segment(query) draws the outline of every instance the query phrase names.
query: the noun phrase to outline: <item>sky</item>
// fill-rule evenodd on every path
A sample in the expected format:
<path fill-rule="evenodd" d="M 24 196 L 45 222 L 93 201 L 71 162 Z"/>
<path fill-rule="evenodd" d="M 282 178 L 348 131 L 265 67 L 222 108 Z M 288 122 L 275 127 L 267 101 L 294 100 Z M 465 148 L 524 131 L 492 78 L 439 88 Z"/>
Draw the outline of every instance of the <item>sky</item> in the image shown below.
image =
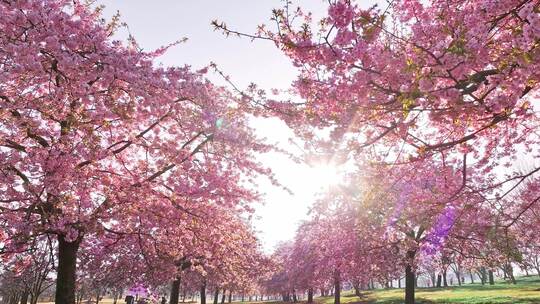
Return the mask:
<path fill-rule="evenodd" d="M 281 8 L 284 3 L 280 0 L 200 0 L 196 1 L 176 0 L 145 1 L 141 0 L 102 0 L 97 3 L 105 5 L 104 16 L 108 19 L 119 10 L 123 22 L 127 23 L 129 30 L 143 49 L 152 50 L 186 37 L 186 42 L 169 50 L 160 60 L 165 65 L 182 65 L 189 64 L 196 70 L 214 61 L 241 89 L 254 82 L 263 89 L 286 89 L 298 74 L 288 59 L 269 41 L 242 39 L 235 37 L 225 37 L 222 33 L 213 30 L 210 22 L 215 19 L 223 21 L 232 29 L 254 34 L 258 25 L 269 22 L 273 8 Z M 272 168 L 277 179 L 291 190 L 293 194 L 262 180 L 259 191 L 265 193 L 265 204 L 257 204 L 254 219 L 254 224 L 265 250 L 269 253 L 279 242 L 293 238 L 298 224 L 306 215 L 318 192 L 333 178 L 333 174 L 326 168 L 314 168 L 294 162 L 284 155 L 276 153 L 261 156 L 260 160 Z M 254 119 L 253 125 L 260 136 L 268 138 L 269 142 L 275 142 L 281 147 L 292 147 L 287 142 L 294 134 L 282 121 L 274 119 Z M 321 0 L 301 0 L 293 3 L 313 13 L 316 18 L 326 13 L 326 2 Z M 127 30 L 121 29 L 118 36 L 127 37 Z"/>

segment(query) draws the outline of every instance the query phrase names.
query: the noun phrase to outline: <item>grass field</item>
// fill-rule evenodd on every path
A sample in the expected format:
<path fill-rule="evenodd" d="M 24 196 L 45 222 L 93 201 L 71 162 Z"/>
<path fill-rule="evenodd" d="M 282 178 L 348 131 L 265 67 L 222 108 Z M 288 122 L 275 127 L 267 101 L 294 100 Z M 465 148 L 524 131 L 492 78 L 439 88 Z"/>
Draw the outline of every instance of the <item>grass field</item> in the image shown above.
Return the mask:
<path fill-rule="evenodd" d="M 482 304 L 498 303 L 511 304 L 540 304 L 540 277 L 536 276 L 520 277 L 515 285 L 510 284 L 503 282 L 497 282 L 494 286 L 477 284 L 466 284 L 462 286 L 458 286 L 443 288 L 420 288 L 416 289 L 416 299 L 418 304 L 449 303 Z M 370 304 L 374 303 L 387 304 L 396 304 L 404 302 L 404 289 L 379 289 L 372 291 L 362 291 L 362 297 L 358 297 L 349 292 L 343 292 L 341 299 L 341 304 Z M 319 297 L 314 299 L 319 304 L 333 304 L 335 298 L 331 297 Z M 244 304 L 283 304 L 283 302 L 274 302 L 267 301 L 263 302 L 244 302 Z M 99 304 L 112 304 L 112 299 L 103 299 Z M 42 302 L 38 304 L 55 304 L 53 303 Z M 121 299 L 118 304 L 124 303 Z M 301 301 L 300 304 L 305 304 L 305 301 Z M 212 303 L 211 299 L 206 303 Z"/>
<path fill-rule="evenodd" d="M 537 276 L 521 277 L 515 285 L 502 282 L 498 282 L 493 286 L 477 284 L 468 284 L 461 286 L 442 288 L 420 288 L 416 290 L 416 295 L 417 303 L 456 303 L 479 304 L 496 303 L 515 304 L 528 304 L 535 303 L 540 304 L 540 278 Z M 404 289 L 382 289 L 369 292 L 363 292 L 363 296 L 359 297 L 346 293 L 342 296 L 341 300 L 342 304 L 358 304 L 371 303 L 392 304 L 403 303 L 404 295 Z M 316 300 L 321 304 L 333 304 L 333 297 L 321 297 Z"/>

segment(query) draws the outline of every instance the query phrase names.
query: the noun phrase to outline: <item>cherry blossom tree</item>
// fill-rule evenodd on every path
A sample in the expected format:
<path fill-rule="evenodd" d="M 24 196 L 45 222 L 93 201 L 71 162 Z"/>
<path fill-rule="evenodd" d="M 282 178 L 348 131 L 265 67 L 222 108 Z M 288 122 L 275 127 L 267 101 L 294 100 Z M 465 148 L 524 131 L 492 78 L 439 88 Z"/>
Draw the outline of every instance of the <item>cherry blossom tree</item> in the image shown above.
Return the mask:
<path fill-rule="evenodd" d="M 169 47 L 150 52 L 142 51 L 133 39 L 127 46 L 110 38 L 119 23 L 103 23 L 99 12 L 82 3 L 62 0 L 6 1 L 0 4 L 1 50 L 0 119 L 1 157 L 0 218 L 4 228 L 2 245 L 5 253 L 23 251 L 31 240 L 44 235 L 56 237 L 58 244 L 58 267 L 56 277 L 56 303 L 75 303 L 76 266 L 80 247 L 100 246 L 104 235 L 130 234 L 135 228 L 147 233 L 160 228 L 160 220 L 177 213 L 190 214 L 183 206 L 188 200 L 192 205 L 200 202 L 247 210 L 248 204 L 259 196 L 246 185 L 257 174 L 270 174 L 254 158 L 256 153 L 268 151 L 269 147 L 259 141 L 247 124 L 246 109 L 247 103 L 204 79 L 205 70 L 192 72 L 188 66 L 166 68 L 155 66 L 153 61 Z M 174 243 L 174 246 L 188 246 L 189 243 Z"/>
<path fill-rule="evenodd" d="M 366 8 L 355 1 L 336 0 L 329 2 L 328 15 L 318 22 L 314 22 L 311 15 L 287 3 L 284 9 L 274 9 L 272 20 L 276 23 L 275 27 L 263 26 L 250 38 L 271 40 L 289 57 L 301 73 L 293 85 L 293 91 L 304 101 L 289 108 L 297 115 L 296 119 L 286 119 L 304 135 L 314 135 L 302 126 L 331 127 L 333 139 L 347 142 L 351 149 L 361 149 L 379 144 L 394 147 L 407 146 L 405 150 L 412 157 L 422 157 L 459 150 L 471 151 L 480 161 L 478 166 L 490 166 L 501 156 L 511 154 L 515 149 L 514 145 L 521 143 L 531 150 L 535 141 L 526 135 L 539 126 L 532 105 L 538 94 L 538 25 L 540 21 L 537 2 L 508 0 L 495 3 L 491 1 L 392 1 L 387 6 Z M 237 33 L 216 21 L 214 25 L 228 34 Z"/>

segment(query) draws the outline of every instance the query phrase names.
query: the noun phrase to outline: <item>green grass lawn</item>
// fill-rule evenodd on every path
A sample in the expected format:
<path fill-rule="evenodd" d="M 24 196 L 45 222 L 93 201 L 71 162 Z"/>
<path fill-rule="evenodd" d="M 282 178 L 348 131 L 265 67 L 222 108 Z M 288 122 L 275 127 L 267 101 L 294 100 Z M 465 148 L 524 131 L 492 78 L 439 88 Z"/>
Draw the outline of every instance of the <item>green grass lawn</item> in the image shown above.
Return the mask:
<path fill-rule="evenodd" d="M 417 303 L 465 303 L 469 304 L 502 303 L 518 303 L 525 304 L 536 303 L 540 304 L 540 278 L 537 276 L 521 277 L 515 286 L 504 282 L 498 282 L 494 285 L 468 284 L 461 286 L 442 288 L 418 288 L 416 291 L 416 297 Z M 404 299 L 404 289 L 381 289 L 368 292 L 364 291 L 361 298 L 348 293 L 342 295 L 341 302 L 344 304 L 354 304 L 375 303 L 392 304 L 403 303 Z M 333 297 L 321 297 L 316 300 L 321 304 L 333 304 Z"/>

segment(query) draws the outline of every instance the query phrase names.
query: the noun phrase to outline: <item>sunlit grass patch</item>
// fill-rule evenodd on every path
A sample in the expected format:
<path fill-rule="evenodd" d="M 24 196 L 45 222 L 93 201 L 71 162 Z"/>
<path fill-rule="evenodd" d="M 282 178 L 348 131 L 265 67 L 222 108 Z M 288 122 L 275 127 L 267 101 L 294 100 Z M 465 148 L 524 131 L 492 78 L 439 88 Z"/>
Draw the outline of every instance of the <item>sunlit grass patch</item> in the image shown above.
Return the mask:
<path fill-rule="evenodd" d="M 417 303 L 456 303 L 477 304 L 500 303 L 511 304 L 509 303 L 530 304 L 535 303 L 540 304 L 540 278 L 531 276 L 519 279 L 516 285 L 509 284 L 505 282 L 498 282 L 494 285 L 469 284 L 444 288 L 417 288 L 416 293 Z M 382 289 L 371 291 L 364 291 L 361 298 L 346 292 L 341 298 L 341 303 L 346 304 L 380 303 L 385 304 L 392 304 L 403 303 L 404 295 L 404 289 Z M 322 304 L 333 304 L 334 297 L 321 297 L 316 300 Z"/>

